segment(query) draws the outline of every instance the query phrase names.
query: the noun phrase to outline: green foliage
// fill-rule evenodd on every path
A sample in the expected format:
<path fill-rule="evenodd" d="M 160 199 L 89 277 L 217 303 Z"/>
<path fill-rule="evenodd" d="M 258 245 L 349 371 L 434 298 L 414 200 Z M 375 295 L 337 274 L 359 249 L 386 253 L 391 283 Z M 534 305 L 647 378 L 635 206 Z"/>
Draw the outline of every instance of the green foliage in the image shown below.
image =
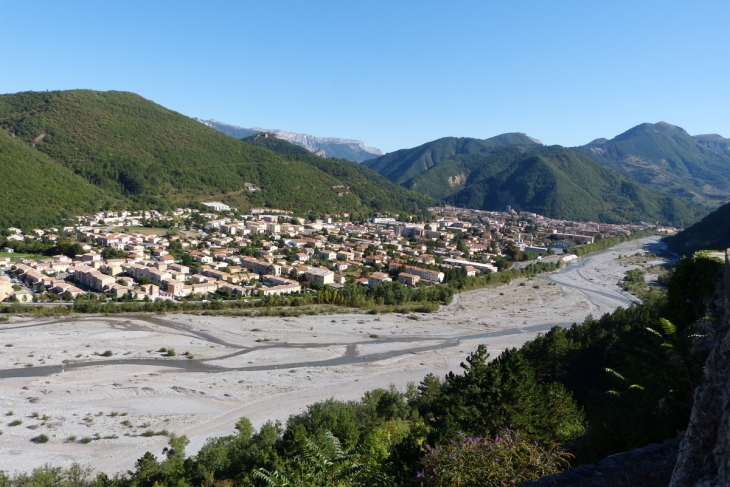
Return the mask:
<path fill-rule="evenodd" d="M 107 477 L 101 474 L 95 479 L 92 476 L 92 469 L 87 467 L 83 467 L 78 464 L 74 464 L 69 468 L 54 467 L 47 465 L 35 469 L 30 473 L 21 473 L 10 479 L 0 472 L 0 486 L 25 487 L 70 487 L 101 486 L 105 485 L 102 481 Z"/>
<path fill-rule="evenodd" d="M 569 466 L 571 456 L 559 447 L 544 448 L 521 433 L 502 429 L 494 438 L 466 437 L 461 434 L 457 441 L 432 448 L 426 444 L 426 453 L 421 461 L 422 470 L 418 472 L 418 478 L 422 479 L 425 486 L 466 486 L 501 487 L 507 485 L 515 485 L 528 480 L 536 480 L 544 476 L 556 474 Z"/>
<path fill-rule="evenodd" d="M 514 279 L 526 277 L 529 278 L 534 277 L 542 273 L 555 271 L 561 268 L 560 262 L 536 262 L 521 269 L 506 269 L 496 273 L 489 272 L 474 276 L 467 276 L 463 268 L 452 268 L 447 271 L 445 280 L 451 287 L 460 292 L 485 287 L 510 283 Z M 501 267 L 505 268 L 508 261 L 504 260 Z"/>
<path fill-rule="evenodd" d="M 683 225 L 695 221 L 705 213 L 701 207 L 658 193 L 566 148 L 558 147 L 537 147 L 527 150 L 522 147 L 512 146 L 477 155 L 456 156 L 405 183 L 406 187 L 429 194 L 453 205 L 488 210 L 503 210 L 508 205 L 550 217 L 584 221 L 599 221 L 611 223 L 647 221 Z M 451 184 L 455 177 L 461 178 L 462 184 Z"/>
<path fill-rule="evenodd" d="M 69 169 L 58 164 L 48 156 L 27 145 L 19 138 L 9 136 L 4 130 L 0 130 L 0 167 L 4 168 L 0 182 L 0 228 L 15 226 L 26 229 L 38 227 L 45 228 L 64 218 L 70 218 L 77 214 L 90 213 L 107 203 L 112 204 L 114 200 L 102 191 L 74 173 Z"/>
<path fill-rule="evenodd" d="M 582 154 L 625 174 L 642 183 L 650 185 L 668 194 L 678 196 L 687 201 L 700 201 L 712 206 L 730 197 L 730 154 L 711 144 L 703 143 L 702 136 L 692 137 L 681 128 L 661 122 L 656 124 L 645 123 L 637 126 L 617 136 L 610 141 L 604 140 L 574 149 Z"/>
<path fill-rule="evenodd" d="M 488 355 L 484 346 L 480 345 L 461 366 L 465 372 L 460 375 L 450 373 L 446 378 L 437 397 L 425 408 L 420 411 L 422 415 L 432 417 L 435 422 L 437 433 L 433 438 L 440 439 L 438 435 L 450 435 L 452 431 L 459 430 L 472 435 L 495 435 L 502 427 L 519 430 L 534 440 L 560 442 L 573 440 L 582 433 L 583 414 L 573 401 L 571 394 L 557 385 L 541 385 L 537 382 L 534 370 L 522 354 L 515 349 L 505 351 L 494 361 L 487 363 Z"/>
<path fill-rule="evenodd" d="M 304 438 L 302 452 L 295 456 L 287 474 L 283 474 L 277 471 L 271 472 L 263 468 L 253 473 L 254 477 L 265 481 L 266 485 L 275 487 L 298 486 L 324 487 L 329 486 L 344 487 L 361 484 L 366 480 L 368 485 L 376 485 L 386 480 L 384 474 L 373 476 L 366 469 L 364 464 L 359 462 L 359 457 L 355 451 L 345 451 L 337 437 L 327 431 L 320 442 L 313 441 L 309 438 Z"/>
<path fill-rule="evenodd" d="M 570 249 L 570 252 L 575 254 L 581 256 L 607 249 L 621 243 L 649 236 L 654 235 L 652 230 L 636 231 L 630 235 L 624 235 L 605 238 L 597 240 L 593 243 L 583 245 Z"/>
<path fill-rule="evenodd" d="M 683 255 L 691 255 L 700 250 L 719 250 L 723 251 L 730 247 L 730 203 L 727 203 L 717 209 L 698 222 L 673 236 L 666 237 L 665 241 L 672 250 Z"/>
<path fill-rule="evenodd" d="M 172 437 L 161 461 L 149 452 L 139 459 L 132 473 L 115 479 L 87 479 L 77 485 L 152 487 L 156 485 L 196 486 L 231 485 L 374 485 L 497 485 L 534 478 L 563 469 L 571 459 L 559 445 L 576 454 L 577 461 L 596 461 L 608 455 L 672 437 L 687 426 L 694 388 L 699 382 L 707 352 L 697 345 L 697 320 L 704 317 L 706 303 L 711 303 L 722 264 L 702 253 L 680 261 L 670 278 L 667 294 L 595 319 L 589 316 L 582 324 L 567 329 L 556 327 L 518 349 L 506 350 L 491 362 L 483 345 L 465 359 L 461 374 L 451 373 L 442 380 L 431 373 L 402 393 L 395 388 L 370 390 L 358 401 L 329 400 L 310 405 L 303 413 L 289 417 L 286 427 L 267 422 L 257 433 L 247 418 L 238 420 L 234 435 L 209 439 L 196 455 L 185 458 L 186 437 Z M 54 481 L 67 473 L 58 469 Z"/>
<path fill-rule="evenodd" d="M 69 91 L 20 93 L 0 96 L 0 158 L 6 170 L 0 192 L 8 197 L 1 201 L 0 227 L 20 222 L 25 225 L 41 225 L 55 221 L 60 217 L 89 212 L 102 207 L 154 208 L 163 209 L 201 199 L 220 199 L 237 207 L 270 206 L 303 212 L 330 213 L 345 212 L 370 214 L 374 208 L 398 211 L 415 211 L 429 199 L 401 189 L 379 187 L 379 178 L 356 164 L 337 160 L 303 161 L 244 143 L 130 93 L 75 90 Z M 252 192 L 246 189 L 250 183 L 261 190 Z M 360 188 L 346 189 L 350 185 L 364 185 Z M 348 181 L 338 180 L 338 173 Z"/>
<path fill-rule="evenodd" d="M 363 165 L 372 169 L 398 184 L 402 184 L 420 174 L 444 161 L 451 159 L 459 155 L 479 154 L 490 151 L 496 148 L 511 145 L 534 146 L 538 144 L 524 134 L 513 133 L 504 134 L 485 140 L 466 138 L 445 137 L 422 145 L 412 149 L 402 149 L 371 160 L 365 161 Z"/>
<path fill-rule="evenodd" d="M 641 304 L 617 310 L 598 319 L 589 317 L 580 325 L 574 325 L 569 329 L 554 328 L 545 335 L 525 344 L 520 351 L 535 370 L 538 383 L 561 382 L 586 411 L 589 426 L 578 455 L 582 461 L 596 461 L 608 455 L 666 439 L 686 428 L 692 404 L 692 391 L 699 382 L 708 350 L 693 343 L 697 335 L 696 324 L 711 307 L 716 285 L 723 269 L 720 262 L 700 254 L 691 259 L 684 258 L 677 263 L 670 278 L 666 296 L 655 296 Z"/>
<path fill-rule="evenodd" d="M 336 178 L 346 186 L 341 191 L 350 191 L 358 196 L 361 201 L 368 202 L 378 211 L 400 211 L 404 210 L 410 213 L 417 213 L 420 209 L 434 203 L 429 197 L 406 189 L 400 185 L 396 184 L 364 165 L 342 159 L 323 158 L 315 155 L 301 147 L 274 137 L 265 137 L 258 135 L 242 139 L 244 142 L 276 152 L 289 158 L 306 163 Z"/>
<path fill-rule="evenodd" d="M 41 434 L 31 439 L 32 442 L 42 444 L 42 443 L 46 443 L 49 441 L 49 437 L 45 434 Z"/>

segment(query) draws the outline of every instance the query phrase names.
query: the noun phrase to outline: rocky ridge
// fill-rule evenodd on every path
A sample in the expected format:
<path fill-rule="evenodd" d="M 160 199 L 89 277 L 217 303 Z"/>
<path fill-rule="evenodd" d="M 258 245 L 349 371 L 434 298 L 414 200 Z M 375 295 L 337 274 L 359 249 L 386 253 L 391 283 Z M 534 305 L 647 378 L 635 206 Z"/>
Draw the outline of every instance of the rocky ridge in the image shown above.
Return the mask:
<path fill-rule="evenodd" d="M 361 162 L 384 154 L 380 149 L 366 146 L 363 141 L 352 139 L 347 139 L 331 137 L 319 137 L 307 134 L 301 134 L 275 129 L 268 129 L 259 127 L 245 128 L 224 123 L 213 119 L 205 120 L 196 118 L 196 120 L 210 127 L 236 138 L 242 138 L 259 133 L 266 132 L 274 135 L 278 138 L 300 146 L 314 153 L 324 151 L 327 157 L 336 157 Z"/>

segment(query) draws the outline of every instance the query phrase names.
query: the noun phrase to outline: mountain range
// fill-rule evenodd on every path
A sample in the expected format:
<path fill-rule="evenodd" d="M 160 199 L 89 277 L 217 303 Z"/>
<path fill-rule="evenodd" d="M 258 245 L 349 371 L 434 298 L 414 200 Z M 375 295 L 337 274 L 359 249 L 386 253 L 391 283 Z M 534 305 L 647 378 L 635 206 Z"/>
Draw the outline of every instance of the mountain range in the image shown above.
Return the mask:
<path fill-rule="evenodd" d="M 406 187 L 431 196 L 447 204 L 486 210 L 503 210 L 507 207 L 539 213 L 548 217 L 609 222 L 646 221 L 685 225 L 695 221 L 704 214 L 701 207 L 668 195 L 664 195 L 570 149 L 558 146 L 545 147 L 538 141 L 523 134 L 507 134 L 489 139 L 443 138 L 413 149 L 399 151 L 364 163 Z"/>
<path fill-rule="evenodd" d="M 364 165 L 382 174 L 398 184 L 402 184 L 421 173 L 426 171 L 441 162 L 461 155 L 485 153 L 495 148 L 513 145 L 531 146 L 542 145 L 540 141 L 532 138 L 522 133 L 509 133 L 483 140 L 471 138 L 446 137 L 422 145 L 412 149 L 402 149 L 365 162 Z"/>
<path fill-rule="evenodd" d="M 0 96 L 0 161 L 4 171 L 0 195 L 0 227 L 42 225 L 58 222 L 58 218 L 105 208 L 169 208 L 194 201 L 219 200 L 243 209 L 254 206 L 269 206 L 305 212 L 371 214 L 376 210 L 415 213 L 432 202 L 430 198 L 389 183 L 385 178 L 363 167 L 368 177 L 357 179 L 358 195 L 350 188 L 355 184 L 348 179 L 349 167 L 336 160 L 329 160 L 326 171 L 307 160 L 293 158 L 242 142 L 132 93 L 109 91 L 72 90 L 49 92 L 27 92 Z M 373 195 L 364 201 L 358 194 Z"/>
<path fill-rule="evenodd" d="M 300 134 L 276 129 L 252 128 L 244 128 L 213 120 L 196 119 L 195 120 L 235 138 L 240 139 L 263 132 L 272 134 L 279 138 L 300 146 L 323 157 L 340 158 L 356 162 L 360 162 L 380 156 L 384 153 L 379 149 L 365 146 L 363 142 L 359 140 L 346 139 L 329 137 L 318 137 L 306 134 Z"/>
<path fill-rule="evenodd" d="M 501 209 L 508 204 L 518 209 L 526 209 L 551 216 L 564 215 L 577 219 L 635 219 L 638 214 L 648 221 L 669 222 L 682 226 L 693 221 L 730 198 L 730 140 L 715 134 L 692 136 L 679 127 L 664 122 L 641 124 L 611 139 L 601 138 L 580 147 L 545 147 L 538 140 L 521 133 L 509 133 L 486 139 L 445 137 L 414 148 L 396 151 L 362 163 L 397 183 L 450 204 L 485 209 Z M 540 160 L 540 176 L 531 182 L 528 167 Z M 570 204 L 580 200 L 580 205 Z"/>
<path fill-rule="evenodd" d="M 575 147 L 574 150 L 642 183 L 651 185 L 663 192 L 712 207 L 730 199 L 730 141 L 718 135 L 707 135 L 691 136 L 683 129 L 665 122 L 653 123 L 643 123 L 609 140 L 599 139 L 581 147 Z"/>
<path fill-rule="evenodd" d="M 39 226 L 57 222 L 61 218 L 105 208 L 166 208 L 198 201 L 219 200 L 236 207 L 270 206 L 306 212 L 369 215 L 375 212 L 416 213 L 437 202 L 490 210 L 503 210 L 507 205 L 557 218 L 611 222 L 645 221 L 684 226 L 698 220 L 730 194 L 730 141 L 717 135 L 689 136 L 684 130 L 669 124 L 643 124 L 610 140 L 600 138 L 578 149 L 544 145 L 538 140 L 521 133 L 509 133 L 486 139 L 448 137 L 380 156 L 360 164 L 328 154 L 321 157 L 285 139 L 280 130 L 275 133 L 197 121 L 167 109 L 130 92 L 73 90 L 0 95 L 0 162 L 5 172 L 0 184 L 0 226 Z"/>

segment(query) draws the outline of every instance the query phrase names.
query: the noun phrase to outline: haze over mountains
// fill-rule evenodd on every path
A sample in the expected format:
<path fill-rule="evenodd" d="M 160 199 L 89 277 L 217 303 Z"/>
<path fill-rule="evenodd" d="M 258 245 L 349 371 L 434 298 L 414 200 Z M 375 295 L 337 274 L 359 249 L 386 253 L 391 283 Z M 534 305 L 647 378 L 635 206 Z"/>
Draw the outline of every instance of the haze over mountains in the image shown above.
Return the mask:
<path fill-rule="evenodd" d="M 244 128 L 213 120 L 204 120 L 196 118 L 200 122 L 235 138 L 240 139 L 263 132 L 273 134 L 282 139 L 305 148 L 309 151 L 326 157 L 347 159 L 356 162 L 360 162 L 380 156 L 384 153 L 379 149 L 365 146 L 363 142 L 359 140 L 346 139 L 330 137 L 318 137 L 306 134 L 300 134 L 276 129 L 252 128 Z"/>

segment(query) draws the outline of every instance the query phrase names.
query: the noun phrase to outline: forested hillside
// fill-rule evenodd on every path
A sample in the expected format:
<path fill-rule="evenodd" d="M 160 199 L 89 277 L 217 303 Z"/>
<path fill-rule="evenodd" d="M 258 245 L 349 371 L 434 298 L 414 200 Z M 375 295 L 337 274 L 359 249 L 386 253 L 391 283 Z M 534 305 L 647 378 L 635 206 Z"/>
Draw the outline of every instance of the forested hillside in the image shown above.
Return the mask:
<path fill-rule="evenodd" d="M 33 149 L 17 138 L 10 137 L 5 131 L 0 130 L 0 165 L 2 172 L 0 179 L 0 229 L 12 226 L 28 228 L 49 226 L 63 218 L 67 218 L 105 206 L 113 206 L 118 202 L 114 198 L 65 167 L 60 165 L 44 154 Z"/>
<path fill-rule="evenodd" d="M 696 221 L 704 213 L 701 208 L 672 197 L 660 194 L 568 149 L 557 146 L 547 147 L 527 147 L 516 145 L 475 154 L 453 156 L 406 182 L 405 186 L 457 206 L 489 210 L 503 210 L 508 204 L 517 210 L 526 210 L 554 218 L 611 222 L 636 222 L 641 220 L 682 226 Z"/>
<path fill-rule="evenodd" d="M 278 138 L 271 134 L 259 134 L 242 139 L 246 143 L 270 150 L 283 155 L 288 158 L 304 162 L 336 178 L 347 186 L 342 191 L 349 191 L 357 195 L 361 201 L 368 202 L 375 210 L 383 210 L 389 207 L 409 208 L 412 213 L 416 212 L 418 208 L 424 208 L 434 203 L 433 199 L 428 196 L 407 189 L 390 181 L 376 172 L 358 163 L 343 159 L 322 158 L 299 146 Z"/>
<path fill-rule="evenodd" d="M 637 126 L 609 140 L 595 141 L 585 146 L 573 149 L 642 183 L 650 185 L 668 194 L 714 207 L 730 198 L 730 145 L 726 139 L 716 135 L 704 135 L 693 137 L 681 128 L 664 122 L 654 124 L 646 123 Z"/>
<path fill-rule="evenodd" d="M 730 203 L 727 203 L 708 215 L 700 221 L 673 236 L 667 237 L 665 240 L 670 248 L 679 254 L 690 255 L 699 250 L 719 250 L 723 251 L 730 247 Z"/>
<path fill-rule="evenodd" d="M 124 206 L 166 208 L 193 200 L 218 199 L 239 207 L 267 205 L 304 212 L 373 212 L 372 200 L 364 201 L 351 191 L 341 189 L 347 185 L 334 176 L 338 162 L 332 160 L 330 174 L 310 164 L 243 143 L 191 119 L 130 93 L 75 90 L 52 92 L 31 92 L 0 96 L 0 127 L 4 132 L 60 166 L 59 170 L 74 173 L 98 188 L 110 199 Z M 384 210 L 415 211 L 422 198 L 407 196 L 393 198 L 386 189 L 378 207 Z M 56 206 L 77 212 L 89 208 L 72 200 L 61 199 Z M 21 185 L 23 179 L 8 179 L 6 185 Z M 246 191 L 250 184 L 261 190 Z"/>
<path fill-rule="evenodd" d="M 520 145 L 528 147 L 542 145 L 539 141 L 521 133 L 509 133 L 486 139 L 446 137 L 427 143 L 415 148 L 399 150 L 362 163 L 396 183 L 402 184 L 441 162 L 456 156 L 461 156 L 481 154 L 497 148 L 512 145 Z"/>

